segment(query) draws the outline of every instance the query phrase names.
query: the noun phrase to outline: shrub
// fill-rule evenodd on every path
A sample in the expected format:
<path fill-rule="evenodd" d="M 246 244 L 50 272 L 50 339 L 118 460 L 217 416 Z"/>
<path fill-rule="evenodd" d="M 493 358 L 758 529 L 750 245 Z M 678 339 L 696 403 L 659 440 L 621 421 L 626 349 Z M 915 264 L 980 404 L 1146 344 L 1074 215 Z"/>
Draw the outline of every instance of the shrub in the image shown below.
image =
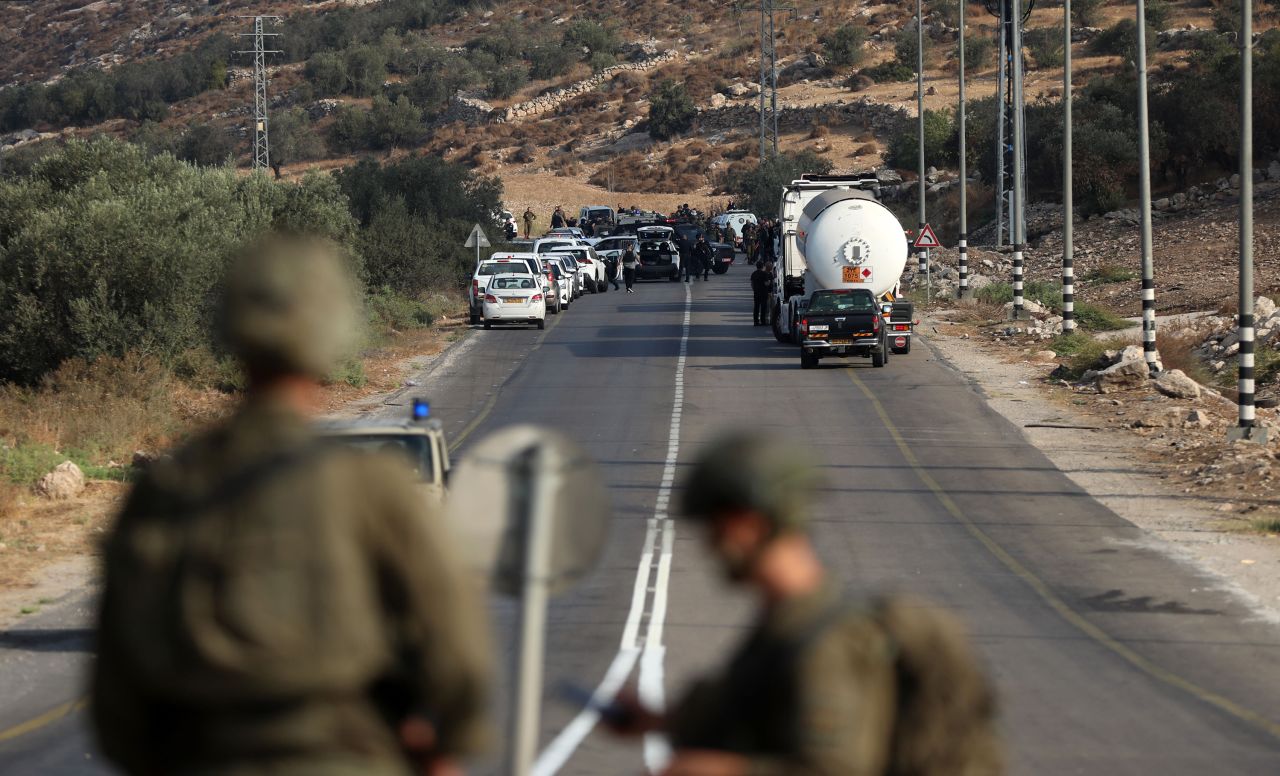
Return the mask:
<path fill-rule="evenodd" d="M 530 50 L 528 57 L 530 61 L 530 75 L 537 80 L 544 80 L 558 77 L 568 72 L 578 58 L 572 48 L 560 42 L 550 42 L 537 45 Z"/>
<path fill-rule="evenodd" d="M 616 57 L 612 54 L 604 52 L 592 52 L 588 59 L 588 63 L 593 72 L 600 72 L 618 63 Z"/>
<path fill-rule="evenodd" d="M 1090 48 L 1093 53 L 1097 54 L 1121 56 L 1130 61 L 1136 60 L 1137 50 L 1137 26 L 1135 20 L 1126 18 L 1119 21 L 1114 25 L 1101 33 L 1091 42 Z M 1154 31 L 1148 22 L 1146 33 L 1147 50 L 1149 55 L 1154 43 L 1155 36 Z"/>
<path fill-rule="evenodd" d="M 563 36 L 566 45 L 585 49 L 587 59 L 598 53 L 612 57 L 617 53 L 619 45 L 615 32 L 595 22 L 584 20 L 579 20 L 566 25 Z"/>
<path fill-rule="evenodd" d="M 916 79 L 916 73 L 914 65 L 906 65 L 895 59 L 891 59 L 870 68 L 865 69 L 861 72 L 869 77 L 877 83 L 898 82 Z"/>
<path fill-rule="evenodd" d="M 684 86 L 670 79 L 666 79 L 659 83 L 655 91 L 650 94 L 648 133 L 656 139 L 668 139 L 690 128 L 697 111 L 692 100 Z"/>
<path fill-rule="evenodd" d="M 911 68 L 914 74 L 917 63 L 917 54 L 919 50 L 917 31 L 913 28 L 904 27 L 895 34 L 894 42 L 895 59 L 901 64 Z M 929 41 L 927 34 L 924 38 L 925 54 L 927 56 Z"/>
<path fill-rule="evenodd" d="M 1117 283 L 1130 281 L 1137 277 L 1136 273 L 1131 269 L 1115 265 L 1104 265 L 1090 270 L 1083 275 L 1083 280 L 1098 283 Z"/>
<path fill-rule="evenodd" d="M 402 95 L 393 100 L 380 96 L 374 98 L 369 118 L 369 131 L 368 142 L 373 148 L 390 149 L 409 144 L 421 136 L 423 129 L 421 111 L 406 97 Z"/>
<path fill-rule="evenodd" d="M 842 67 L 860 64 L 865 54 L 863 46 L 867 38 L 867 32 L 865 28 L 851 23 L 846 23 L 819 38 L 827 59 L 833 66 Z"/>
<path fill-rule="evenodd" d="M 1065 61 L 1064 50 L 1064 31 L 1062 27 L 1038 28 L 1027 30 L 1024 37 L 1025 42 L 1032 54 L 1037 68 L 1055 68 L 1062 67 Z"/>
<path fill-rule="evenodd" d="M 315 132 L 310 118 L 306 112 L 300 108 L 291 108 L 274 114 L 271 118 L 269 138 L 270 144 L 270 160 L 276 177 L 280 177 L 282 168 L 287 165 L 320 158 L 327 152 L 322 137 Z"/>
<path fill-rule="evenodd" d="M 517 63 L 500 68 L 490 73 L 488 84 L 488 92 L 490 97 L 497 99 L 507 99 L 513 96 L 527 82 L 528 74 L 527 68 L 521 63 Z"/>
<path fill-rule="evenodd" d="M 223 128 L 201 123 L 192 123 L 175 142 L 174 153 L 180 160 L 202 166 L 214 166 L 224 164 L 235 155 L 236 140 Z"/>
<path fill-rule="evenodd" d="M 956 131 L 953 113 L 949 109 L 936 111 L 926 109 L 924 119 L 926 164 L 937 166 L 951 165 L 957 161 L 956 146 L 952 137 Z M 919 163 L 918 125 L 915 120 L 911 120 L 891 135 L 885 155 L 885 162 L 894 168 L 916 170 Z"/>
<path fill-rule="evenodd" d="M 1146 0 L 1144 7 L 1144 15 L 1147 23 L 1156 30 L 1165 30 L 1172 11 L 1172 5 L 1166 0 Z"/>
<path fill-rule="evenodd" d="M 1073 26 L 1097 27 L 1102 22 L 1102 10 L 1105 4 L 1105 0 L 1073 0 L 1071 11 Z"/>
<path fill-rule="evenodd" d="M 331 96 L 340 94 L 345 90 L 347 83 L 347 76 L 343 59 L 337 52 L 325 51 L 314 55 L 307 61 L 304 71 L 304 77 L 313 86 L 315 93 L 321 96 Z"/>
<path fill-rule="evenodd" d="M 965 61 L 966 75 L 982 70 L 990 65 L 995 52 L 995 43 L 989 35 L 977 34 L 966 34 L 965 39 Z"/>
<path fill-rule="evenodd" d="M 1093 304 L 1084 302 L 1076 302 L 1074 306 L 1075 318 L 1080 327 L 1088 331 L 1115 331 L 1130 328 L 1133 324 L 1125 320 L 1105 309 Z"/>

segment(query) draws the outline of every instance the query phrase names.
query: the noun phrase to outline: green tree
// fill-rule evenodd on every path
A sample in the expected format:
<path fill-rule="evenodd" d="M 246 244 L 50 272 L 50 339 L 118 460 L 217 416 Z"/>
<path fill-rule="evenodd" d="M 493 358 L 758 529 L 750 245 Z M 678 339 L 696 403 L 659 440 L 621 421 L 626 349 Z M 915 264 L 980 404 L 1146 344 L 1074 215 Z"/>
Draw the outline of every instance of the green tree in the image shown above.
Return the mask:
<path fill-rule="evenodd" d="M 595 22 L 583 20 L 570 22 L 565 29 L 563 36 L 566 45 L 583 50 L 583 58 L 588 59 L 594 54 L 605 54 L 611 56 L 616 54 L 619 46 L 617 38 L 613 31 Z"/>
<path fill-rule="evenodd" d="M 1096 27 L 1102 23 L 1102 10 L 1105 4 L 1105 0 L 1073 0 L 1071 11 L 1073 26 Z"/>
<path fill-rule="evenodd" d="M 291 108 L 274 114 L 271 118 L 269 135 L 271 164 L 276 178 L 280 178 L 283 167 L 297 162 L 312 160 L 322 157 L 326 151 L 325 145 L 320 135 L 315 131 L 310 118 L 306 112 L 300 108 Z"/>
<path fill-rule="evenodd" d="M 925 157 L 926 164 L 939 167 L 955 164 L 958 160 L 954 134 L 956 130 L 953 112 L 949 109 L 936 111 L 926 109 L 924 117 Z M 908 124 L 901 127 L 891 135 L 885 157 L 886 162 L 895 169 L 917 170 L 919 165 L 919 147 L 916 121 L 912 120 Z"/>
<path fill-rule="evenodd" d="M 1064 65 L 1064 32 L 1061 26 L 1054 27 L 1034 28 L 1026 31 L 1024 37 L 1025 45 L 1033 54 L 1036 69 L 1059 68 Z"/>
<path fill-rule="evenodd" d="M 236 142 L 225 128 L 203 123 L 194 123 L 189 125 L 178 140 L 175 149 L 175 154 L 180 160 L 203 166 L 214 166 L 223 164 L 235 155 Z"/>
<path fill-rule="evenodd" d="M 304 75 L 308 82 L 312 84 L 317 94 L 324 96 L 330 96 L 341 94 L 346 88 L 348 82 L 344 59 L 335 52 L 327 51 L 315 53 L 307 62 L 304 71 Z"/>
<path fill-rule="evenodd" d="M 489 75 L 488 92 L 490 96 L 496 99 L 507 99 L 513 96 L 527 81 L 528 73 L 526 68 L 523 64 L 518 62 L 497 69 Z"/>
<path fill-rule="evenodd" d="M 422 112 L 406 97 L 402 95 L 393 101 L 381 96 L 375 97 L 370 115 L 371 131 L 370 139 L 375 147 L 389 149 L 393 149 L 410 143 L 423 135 Z"/>
<path fill-rule="evenodd" d="M 782 187 L 805 174 L 827 174 L 832 168 L 831 162 L 807 149 L 798 153 L 785 153 L 767 159 L 755 169 L 731 177 L 725 186 L 739 205 L 758 213 L 776 213 Z"/>
<path fill-rule="evenodd" d="M 38 161 L 28 174 L 0 183 L 0 379 L 32 383 L 69 358 L 142 352 L 170 361 L 191 348 L 214 348 L 216 291 L 230 257 L 266 230 L 288 226 L 329 236 L 350 246 L 355 225 L 339 189 L 328 176 L 307 178 L 300 184 L 277 183 L 264 176 L 242 176 L 230 167 L 198 167 L 109 138 L 89 142 L 75 141 Z"/>
<path fill-rule="evenodd" d="M 371 122 L 367 112 L 355 106 L 345 105 L 340 107 L 334 116 L 334 120 L 328 130 L 328 140 L 331 147 L 336 151 L 349 152 L 365 149 L 371 147 Z"/>
<path fill-rule="evenodd" d="M 833 66 L 840 67 L 852 66 L 860 63 L 865 55 L 863 48 L 867 38 L 867 30 L 861 26 L 847 23 L 820 37 L 820 42 L 823 47 L 827 59 Z"/>
<path fill-rule="evenodd" d="M 367 96 L 380 93 L 387 76 L 387 53 L 379 46 L 370 44 L 357 46 L 347 50 L 343 58 L 344 70 L 347 82 L 346 91 L 357 96 Z"/>
<path fill-rule="evenodd" d="M 558 77 L 568 72 L 578 58 L 573 49 L 561 42 L 549 42 L 534 46 L 528 53 L 531 77 L 537 80 L 544 80 Z"/>
<path fill-rule="evenodd" d="M 649 96 L 649 112 L 648 131 L 651 136 L 657 139 L 668 139 L 689 129 L 696 115 L 695 106 L 684 85 L 665 78 Z"/>

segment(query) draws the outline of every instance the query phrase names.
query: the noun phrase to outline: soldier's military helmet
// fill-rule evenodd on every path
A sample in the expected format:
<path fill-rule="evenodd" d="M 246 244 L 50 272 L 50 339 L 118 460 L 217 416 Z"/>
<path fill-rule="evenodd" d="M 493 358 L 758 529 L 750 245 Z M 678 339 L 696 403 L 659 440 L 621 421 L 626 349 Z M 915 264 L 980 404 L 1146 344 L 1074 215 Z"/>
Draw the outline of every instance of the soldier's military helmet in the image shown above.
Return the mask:
<path fill-rule="evenodd" d="M 707 519 L 718 513 L 742 509 L 757 511 L 772 521 L 778 530 L 796 530 L 805 528 L 809 508 L 818 489 L 822 487 L 823 478 L 813 457 L 806 449 L 793 443 L 755 432 L 733 432 L 718 438 L 701 452 L 683 482 L 682 512 L 693 519 Z"/>
<path fill-rule="evenodd" d="M 226 277 L 221 313 L 223 339 L 249 370 L 278 374 L 300 374 L 320 378 L 330 375 L 358 339 L 358 304 L 353 277 L 334 244 L 319 239 L 272 235 L 252 245 L 233 262 Z"/>

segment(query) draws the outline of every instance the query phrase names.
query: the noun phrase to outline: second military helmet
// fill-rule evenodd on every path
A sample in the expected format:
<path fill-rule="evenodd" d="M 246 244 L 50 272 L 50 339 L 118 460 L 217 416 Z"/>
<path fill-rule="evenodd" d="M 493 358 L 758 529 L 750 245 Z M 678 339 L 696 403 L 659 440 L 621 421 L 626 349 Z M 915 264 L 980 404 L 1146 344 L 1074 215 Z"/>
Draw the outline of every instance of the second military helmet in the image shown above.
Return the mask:
<path fill-rule="evenodd" d="M 772 521 L 779 531 L 804 528 L 812 499 L 824 482 L 816 462 L 806 449 L 792 443 L 755 432 L 735 432 L 721 436 L 701 452 L 683 482 L 682 512 L 691 518 L 707 519 L 719 512 L 741 509 L 758 511 Z"/>
<path fill-rule="evenodd" d="M 329 376 L 358 339 L 358 301 L 352 276 L 336 247 L 325 240 L 272 236 L 248 248 L 228 269 L 221 313 L 222 332 L 226 343 L 250 371 L 284 374 L 301 374 L 319 378 Z"/>

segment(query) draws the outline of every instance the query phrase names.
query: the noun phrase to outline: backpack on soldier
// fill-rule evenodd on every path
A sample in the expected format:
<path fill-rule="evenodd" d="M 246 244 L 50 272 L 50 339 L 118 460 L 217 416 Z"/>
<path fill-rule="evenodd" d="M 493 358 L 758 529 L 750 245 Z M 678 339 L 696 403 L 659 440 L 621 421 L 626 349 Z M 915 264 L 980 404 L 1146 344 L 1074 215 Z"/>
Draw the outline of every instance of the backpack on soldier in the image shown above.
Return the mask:
<path fill-rule="evenodd" d="M 997 707 L 994 689 L 983 671 L 960 622 L 947 612 L 916 599 L 895 596 L 881 599 L 874 604 L 871 615 L 893 642 L 898 680 L 898 699 L 889 765 L 885 776 L 986 776 L 1003 772 L 1003 758 L 995 721 Z"/>

